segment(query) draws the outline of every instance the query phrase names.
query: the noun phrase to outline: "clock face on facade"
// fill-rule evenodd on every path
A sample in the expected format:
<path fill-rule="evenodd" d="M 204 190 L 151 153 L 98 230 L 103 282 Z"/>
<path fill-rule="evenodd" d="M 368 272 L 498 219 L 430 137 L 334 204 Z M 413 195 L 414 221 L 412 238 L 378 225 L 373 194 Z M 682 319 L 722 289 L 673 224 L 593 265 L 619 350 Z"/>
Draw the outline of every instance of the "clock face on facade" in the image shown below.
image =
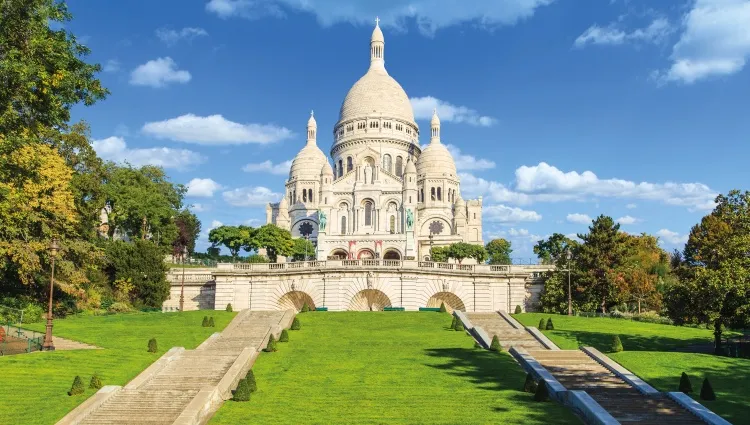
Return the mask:
<path fill-rule="evenodd" d="M 440 221 L 434 221 L 430 223 L 429 228 L 430 233 L 435 234 L 441 234 L 444 228 L 444 224 Z"/>
<path fill-rule="evenodd" d="M 299 227 L 299 232 L 302 236 L 306 236 L 306 237 L 311 235 L 313 231 L 313 227 L 311 223 L 309 222 L 303 222 Z"/>

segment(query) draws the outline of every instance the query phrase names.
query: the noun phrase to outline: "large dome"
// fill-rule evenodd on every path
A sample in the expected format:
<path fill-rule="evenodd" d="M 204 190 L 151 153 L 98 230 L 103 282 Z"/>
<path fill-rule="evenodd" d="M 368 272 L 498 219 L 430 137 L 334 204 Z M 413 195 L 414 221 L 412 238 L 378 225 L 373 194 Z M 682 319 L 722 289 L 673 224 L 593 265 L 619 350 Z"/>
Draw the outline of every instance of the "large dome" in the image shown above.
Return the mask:
<path fill-rule="evenodd" d="M 319 180 L 322 167 L 327 163 L 327 156 L 314 144 L 308 144 L 302 148 L 292 162 L 289 175 L 290 180 L 295 178 L 303 180 Z"/>
<path fill-rule="evenodd" d="M 412 106 L 406 93 L 399 83 L 389 75 L 384 69 L 370 68 L 367 73 L 356 82 L 349 91 L 341 105 L 339 122 L 373 114 L 400 119 L 410 122 L 414 122 L 414 116 Z"/>

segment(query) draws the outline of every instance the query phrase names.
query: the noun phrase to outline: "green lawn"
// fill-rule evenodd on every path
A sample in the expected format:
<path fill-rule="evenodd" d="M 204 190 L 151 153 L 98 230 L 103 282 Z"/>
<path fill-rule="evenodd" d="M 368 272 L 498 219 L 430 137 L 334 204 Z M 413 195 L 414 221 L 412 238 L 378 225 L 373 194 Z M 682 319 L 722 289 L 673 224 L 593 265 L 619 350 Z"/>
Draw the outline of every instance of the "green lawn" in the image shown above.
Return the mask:
<path fill-rule="evenodd" d="M 578 344 L 592 346 L 605 353 L 609 351 L 612 335 L 620 335 L 625 351 L 607 355 L 661 391 L 677 391 L 680 376 L 683 371 L 690 376 L 695 392 L 693 396 L 706 406 L 736 425 L 750 425 L 750 359 L 740 359 L 701 354 L 674 352 L 676 348 L 687 345 L 713 342 L 713 333 L 709 330 L 637 322 L 619 319 L 572 317 L 533 313 L 514 315 L 525 326 L 537 326 L 540 319 L 552 317 L 556 330 L 543 332 L 562 349 L 576 349 Z M 717 395 L 717 400 L 712 402 L 699 400 L 698 396 L 702 382 L 707 375 Z"/>
<path fill-rule="evenodd" d="M 105 349 L 99 350 L 83 350 L 34 353 L 0 357 L 0 424 L 53 424 L 96 391 L 88 389 L 85 396 L 71 396 L 66 395 L 76 375 L 80 375 L 87 386 L 91 375 L 96 372 L 100 375 L 104 385 L 124 385 L 173 346 L 182 346 L 189 349 L 197 346 L 210 335 L 223 329 L 235 314 L 218 311 L 204 312 L 197 311 L 180 313 L 139 313 L 103 316 L 84 316 L 55 321 L 54 331 L 56 335 L 92 344 Z M 207 314 L 215 317 L 216 328 L 201 328 L 202 317 Z M 155 354 L 147 353 L 147 342 L 152 337 L 157 339 L 159 352 Z M 43 323 L 28 326 L 42 332 L 44 327 Z"/>
<path fill-rule="evenodd" d="M 347 424 L 390 423 L 467 424 L 502 423 L 545 424 L 580 423 L 568 410 L 552 402 L 534 403 L 531 395 L 521 392 L 525 374 L 507 353 L 499 354 L 473 348 L 474 342 L 468 335 L 447 329 L 451 319 L 448 314 L 409 312 L 320 312 L 299 315 L 303 330 L 290 332 L 290 343 L 280 343 L 280 352 L 262 353 L 254 367 L 259 389 L 248 403 L 227 402 L 212 419 L 211 424 L 266 423 L 336 423 Z"/>

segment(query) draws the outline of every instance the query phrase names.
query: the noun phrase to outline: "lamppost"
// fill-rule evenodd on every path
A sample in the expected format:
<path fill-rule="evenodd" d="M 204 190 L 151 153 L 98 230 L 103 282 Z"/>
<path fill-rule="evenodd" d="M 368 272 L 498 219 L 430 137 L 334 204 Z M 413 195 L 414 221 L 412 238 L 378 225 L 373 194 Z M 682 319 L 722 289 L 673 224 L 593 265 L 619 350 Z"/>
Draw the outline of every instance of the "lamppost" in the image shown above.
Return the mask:
<path fill-rule="evenodd" d="M 309 235 L 305 235 L 304 237 L 306 241 L 305 246 L 305 256 L 304 261 L 307 261 L 308 259 L 308 251 Z"/>
<path fill-rule="evenodd" d="M 568 282 L 568 315 L 572 317 L 572 306 L 571 283 L 571 268 L 572 252 L 568 248 L 566 255 L 567 260 Z"/>
<path fill-rule="evenodd" d="M 52 338 L 53 320 L 52 307 L 53 299 L 54 279 L 55 259 L 59 249 L 58 239 L 53 237 L 48 248 L 49 254 L 51 258 L 51 266 L 50 289 L 48 304 L 48 313 L 47 317 L 45 339 L 41 349 L 53 352 L 55 349 Z"/>
<path fill-rule="evenodd" d="M 181 291 L 179 305 L 180 312 L 184 311 L 184 294 L 185 272 L 185 266 L 186 256 L 189 250 L 184 245 L 181 251 L 182 261 L 182 268 Z"/>
<path fill-rule="evenodd" d="M 431 230 L 429 235 L 430 253 L 430 257 L 429 255 L 430 261 L 433 261 L 432 255 L 433 243 L 433 234 Z"/>

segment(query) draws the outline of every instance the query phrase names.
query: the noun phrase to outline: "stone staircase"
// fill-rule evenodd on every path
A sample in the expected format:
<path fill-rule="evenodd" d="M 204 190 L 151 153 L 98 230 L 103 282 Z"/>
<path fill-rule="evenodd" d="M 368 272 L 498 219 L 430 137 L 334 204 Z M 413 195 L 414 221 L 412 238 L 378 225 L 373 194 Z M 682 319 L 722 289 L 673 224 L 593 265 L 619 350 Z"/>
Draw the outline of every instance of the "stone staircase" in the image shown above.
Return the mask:
<path fill-rule="evenodd" d="M 247 347 L 262 348 L 270 333 L 287 326 L 291 320 L 291 312 L 258 312 L 242 311 L 221 334 L 215 334 L 194 350 L 173 349 L 147 369 L 122 389 L 116 390 L 100 404 L 88 407 L 81 405 L 57 424 L 114 425 L 134 425 L 138 424 L 157 425 L 189 422 L 176 422 L 202 391 L 215 389 L 232 369 L 237 374 L 236 360 Z"/>
<path fill-rule="evenodd" d="M 512 326 L 510 323 L 497 313 L 466 313 L 466 315 L 474 326 L 484 329 L 491 340 L 494 335 L 497 335 L 500 342 L 504 349 L 509 349 L 513 346 L 523 348 L 527 350 L 540 350 L 545 348 L 539 341 L 524 328 L 518 329 Z"/>

